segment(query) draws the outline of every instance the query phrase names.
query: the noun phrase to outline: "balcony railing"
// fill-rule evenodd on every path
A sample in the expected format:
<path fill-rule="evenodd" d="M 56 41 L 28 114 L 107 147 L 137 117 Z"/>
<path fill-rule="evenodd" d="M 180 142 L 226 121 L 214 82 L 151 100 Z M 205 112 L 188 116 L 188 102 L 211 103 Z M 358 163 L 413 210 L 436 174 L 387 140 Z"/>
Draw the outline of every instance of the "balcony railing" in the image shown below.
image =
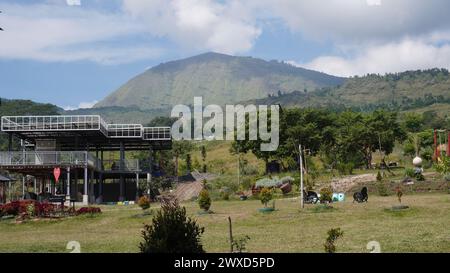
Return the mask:
<path fill-rule="evenodd" d="M 18 166 L 43 165 L 41 166 L 50 165 L 59 165 L 63 166 L 78 165 L 87 165 L 92 167 L 96 167 L 98 163 L 98 159 L 90 154 L 84 151 L 25 151 L 27 152 L 21 151 L 23 152 L 0 152 L 0 165 L 7 166 Z"/>
<path fill-rule="evenodd" d="M 107 134 L 106 130 L 107 124 L 99 115 L 69 115 L 67 116 L 3 116 L 1 120 L 1 130 L 6 132 L 35 131 L 69 131 L 92 130 L 99 130 L 106 135 Z"/>
<path fill-rule="evenodd" d="M 140 124 L 108 124 L 98 115 L 62 115 L 60 116 L 3 116 L 1 119 L 1 131 L 8 132 L 32 132 L 36 131 L 40 132 L 53 131 L 99 131 L 105 136 L 109 138 L 139 138 L 145 140 L 162 140 L 171 141 L 171 127 L 144 127 Z"/>
<path fill-rule="evenodd" d="M 126 171 L 140 171 L 140 167 L 139 160 L 137 159 L 125 159 L 123 162 L 123 166 L 121 166 L 120 161 L 121 160 L 104 160 L 103 163 L 102 170 L 105 171 L 120 171 L 122 167 L 123 169 L 121 170 Z"/>
<path fill-rule="evenodd" d="M 171 128 L 169 127 L 144 127 L 144 134 L 143 139 L 146 140 L 171 140 Z"/>
<path fill-rule="evenodd" d="M 0 152 L 0 166 L 8 166 L 12 167 L 27 166 L 59 166 L 63 167 L 76 166 L 86 166 L 94 168 L 97 170 L 114 171 L 121 171 L 120 160 L 114 161 L 104 160 L 103 165 L 101 164 L 101 160 L 86 151 L 27 151 L 25 152 Z M 125 159 L 122 168 L 123 171 L 140 171 L 138 159 Z"/>
<path fill-rule="evenodd" d="M 142 140 L 143 132 L 143 126 L 139 124 L 108 124 L 107 129 L 108 133 L 108 137 L 115 138 L 141 138 Z"/>

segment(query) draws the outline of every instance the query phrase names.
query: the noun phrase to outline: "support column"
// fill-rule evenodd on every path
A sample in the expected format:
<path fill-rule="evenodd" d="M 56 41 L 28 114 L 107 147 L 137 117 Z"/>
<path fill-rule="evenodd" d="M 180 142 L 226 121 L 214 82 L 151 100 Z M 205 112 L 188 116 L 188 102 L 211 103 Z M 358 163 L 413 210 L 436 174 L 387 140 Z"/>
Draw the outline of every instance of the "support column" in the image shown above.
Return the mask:
<path fill-rule="evenodd" d="M 99 194 L 97 201 L 98 203 L 102 203 L 103 201 L 103 174 L 104 158 L 104 154 L 102 149 L 100 153 L 101 163 L 99 175 L 98 196 Z"/>
<path fill-rule="evenodd" d="M 37 180 L 35 176 L 33 181 L 34 187 L 34 193 L 37 194 Z"/>
<path fill-rule="evenodd" d="M 97 199 L 97 203 L 102 203 L 103 201 L 103 172 L 100 172 L 99 174 L 99 178 L 98 193 L 99 195 Z"/>
<path fill-rule="evenodd" d="M 83 199 L 83 203 L 84 205 L 88 205 L 88 171 L 87 164 L 84 168 L 84 186 Z"/>
<path fill-rule="evenodd" d="M 89 202 L 93 204 L 94 202 L 95 204 L 95 197 L 94 178 L 95 174 L 94 173 L 94 169 L 92 169 L 91 172 L 89 186 Z"/>
<path fill-rule="evenodd" d="M 70 186 L 71 185 L 70 178 L 70 167 L 67 167 L 67 173 L 66 190 L 66 200 L 69 201 L 70 201 L 71 197 Z"/>
<path fill-rule="evenodd" d="M 10 132 L 8 135 L 8 151 L 11 152 L 12 152 L 12 135 Z"/>
<path fill-rule="evenodd" d="M 121 173 L 120 174 L 120 190 L 119 201 L 125 201 L 125 180 L 123 175 L 124 165 L 125 155 L 124 144 L 122 140 L 120 143 L 120 156 L 119 169 Z"/>
<path fill-rule="evenodd" d="M 149 159 L 148 157 L 149 163 L 149 171 L 147 175 L 147 191 L 148 197 L 150 200 L 151 194 L 150 189 L 152 177 L 152 173 L 153 151 L 152 146 L 150 146 L 149 151 Z"/>
<path fill-rule="evenodd" d="M 22 198 L 20 199 L 25 199 L 25 176 L 23 176 L 22 181 Z"/>
<path fill-rule="evenodd" d="M 139 174 L 140 173 L 136 172 L 136 198 L 135 198 L 137 202 L 139 199 Z"/>

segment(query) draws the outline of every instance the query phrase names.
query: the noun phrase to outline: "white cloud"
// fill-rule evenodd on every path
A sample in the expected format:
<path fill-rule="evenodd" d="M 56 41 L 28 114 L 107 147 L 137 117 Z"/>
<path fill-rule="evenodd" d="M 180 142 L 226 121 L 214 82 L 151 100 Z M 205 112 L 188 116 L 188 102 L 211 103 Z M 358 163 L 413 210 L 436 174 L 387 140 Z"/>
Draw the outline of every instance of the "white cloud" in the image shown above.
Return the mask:
<path fill-rule="evenodd" d="M 139 18 L 147 23 L 148 31 L 153 35 L 167 37 L 182 47 L 198 51 L 205 50 L 209 50 L 232 54 L 248 51 L 252 48 L 256 40 L 261 33 L 261 29 L 257 27 L 254 19 L 248 7 L 244 4 L 237 1 L 226 1 L 220 2 L 209 0 L 175 0 L 171 1 L 159 0 L 140 1 L 138 0 L 123 0 L 123 7 L 126 12 L 135 18 Z"/>
<path fill-rule="evenodd" d="M 367 5 L 372 6 L 380 6 L 382 4 L 381 0 L 366 0 L 367 4 Z"/>
<path fill-rule="evenodd" d="M 249 0 L 252 10 L 266 10 L 265 15 L 270 18 L 280 19 L 292 32 L 299 32 L 309 39 L 345 42 L 389 41 L 402 39 L 406 36 L 423 35 L 432 31 L 441 30 L 450 28 L 450 18 L 447 13 L 450 8 L 450 1 L 446 0 L 391 0 L 387 1 L 375 0 L 301 0 Z"/>
<path fill-rule="evenodd" d="M 99 101 L 95 100 L 94 101 L 88 102 L 83 102 L 79 103 L 78 107 L 70 106 L 66 106 L 62 108 L 67 111 L 73 110 L 82 109 L 92 108 L 97 102 Z"/>
<path fill-rule="evenodd" d="M 67 5 L 72 6 L 80 6 L 81 4 L 81 0 L 66 0 Z"/>
<path fill-rule="evenodd" d="M 120 40 L 126 40 L 133 36 L 142 34 L 144 27 L 123 14 L 110 14 L 88 9 L 73 9 L 66 6 L 46 4 L 38 4 L 34 5 L 6 5 L 2 8 L 9 11 L 2 16 L 2 26 L 5 30 L 0 37 L 0 58 L 7 59 L 29 59 L 41 61 L 79 61 L 86 60 L 106 64 L 130 62 L 140 59 L 146 59 L 153 58 L 161 54 L 162 49 L 146 44 L 120 44 Z"/>
<path fill-rule="evenodd" d="M 323 56 L 315 59 L 308 63 L 300 64 L 293 62 L 289 63 L 300 66 L 334 75 L 345 76 L 363 75 L 369 73 L 377 73 L 382 74 L 392 72 L 400 72 L 408 70 L 426 69 L 433 68 L 445 68 L 450 69 L 450 44 L 437 45 L 420 39 L 415 40 L 411 39 L 404 39 L 404 41 L 366 47 L 352 56 L 347 57 L 333 56 Z"/>

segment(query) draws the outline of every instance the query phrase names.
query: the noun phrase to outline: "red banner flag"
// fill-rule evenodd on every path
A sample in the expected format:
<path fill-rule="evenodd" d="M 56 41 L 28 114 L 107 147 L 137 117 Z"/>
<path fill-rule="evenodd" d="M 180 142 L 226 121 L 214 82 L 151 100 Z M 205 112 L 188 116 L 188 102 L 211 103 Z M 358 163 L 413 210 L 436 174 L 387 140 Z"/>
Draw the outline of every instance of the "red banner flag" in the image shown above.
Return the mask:
<path fill-rule="evenodd" d="M 53 172 L 56 183 L 57 182 L 59 181 L 60 174 L 61 172 L 59 167 L 55 167 Z"/>

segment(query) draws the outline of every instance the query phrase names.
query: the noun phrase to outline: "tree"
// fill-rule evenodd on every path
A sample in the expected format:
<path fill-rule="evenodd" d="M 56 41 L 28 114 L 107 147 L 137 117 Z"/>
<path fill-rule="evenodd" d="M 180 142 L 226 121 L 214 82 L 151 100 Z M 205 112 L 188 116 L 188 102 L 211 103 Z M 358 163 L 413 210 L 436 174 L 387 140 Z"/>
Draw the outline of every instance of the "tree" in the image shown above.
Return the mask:
<path fill-rule="evenodd" d="M 179 159 L 180 157 L 189 153 L 193 150 L 194 147 L 193 146 L 190 142 L 185 140 L 180 140 L 182 141 L 174 141 L 172 144 L 172 148 L 173 154 L 175 158 L 175 174 L 178 178 Z"/>
<path fill-rule="evenodd" d="M 335 134 L 336 140 L 336 145 L 335 149 L 339 159 L 345 162 L 354 162 L 357 166 L 362 160 L 365 164 L 366 168 L 371 168 L 372 158 L 372 153 L 379 149 L 386 154 L 392 153 L 396 141 L 403 142 L 407 135 L 398 122 L 397 117 L 397 113 L 393 112 L 387 112 L 383 110 L 377 110 L 370 114 L 364 114 L 348 111 L 340 114 L 336 124 Z"/>
<path fill-rule="evenodd" d="M 151 225 L 145 225 L 142 234 L 144 241 L 140 243 L 139 248 L 142 253 L 205 253 L 200 238 L 204 232 L 204 228 L 199 226 L 196 222 L 187 216 L 185 207 L 180 207 L 176 201 L 165 200 L 162 204 L 161 208 L 153 219 Z"/>
<path fill-rule="evenodd" d="M 186 168 L 188 173 L 190 173 L 192 170 L 192 164 L 191 155 L 192 154 L 188 153 L 186 155 Z"/>
<path fill-rule="evenodd" d="M 205 145 L 202 145 L 201 147 L 202 163 L 203 161 L 202 169 L 203 173 L 206 173 L 207 171 L 206 159 L 207 153 Z"/>
<path fill-rule="evenodd" d="M 403 124 L 408 132 L 418 132 L 422 129 L 424 120 L 422 115 L 415 113 L 407 113 L 406 115 L 405 113 Z"/>
<path fill-rule="evenodd" d="M 205 187 L 199 194 L 198 203 L 199 203 L 199 207 L 205 211 L 209 211 L 211 204 L 211 199 L 208 191 Z"/>

